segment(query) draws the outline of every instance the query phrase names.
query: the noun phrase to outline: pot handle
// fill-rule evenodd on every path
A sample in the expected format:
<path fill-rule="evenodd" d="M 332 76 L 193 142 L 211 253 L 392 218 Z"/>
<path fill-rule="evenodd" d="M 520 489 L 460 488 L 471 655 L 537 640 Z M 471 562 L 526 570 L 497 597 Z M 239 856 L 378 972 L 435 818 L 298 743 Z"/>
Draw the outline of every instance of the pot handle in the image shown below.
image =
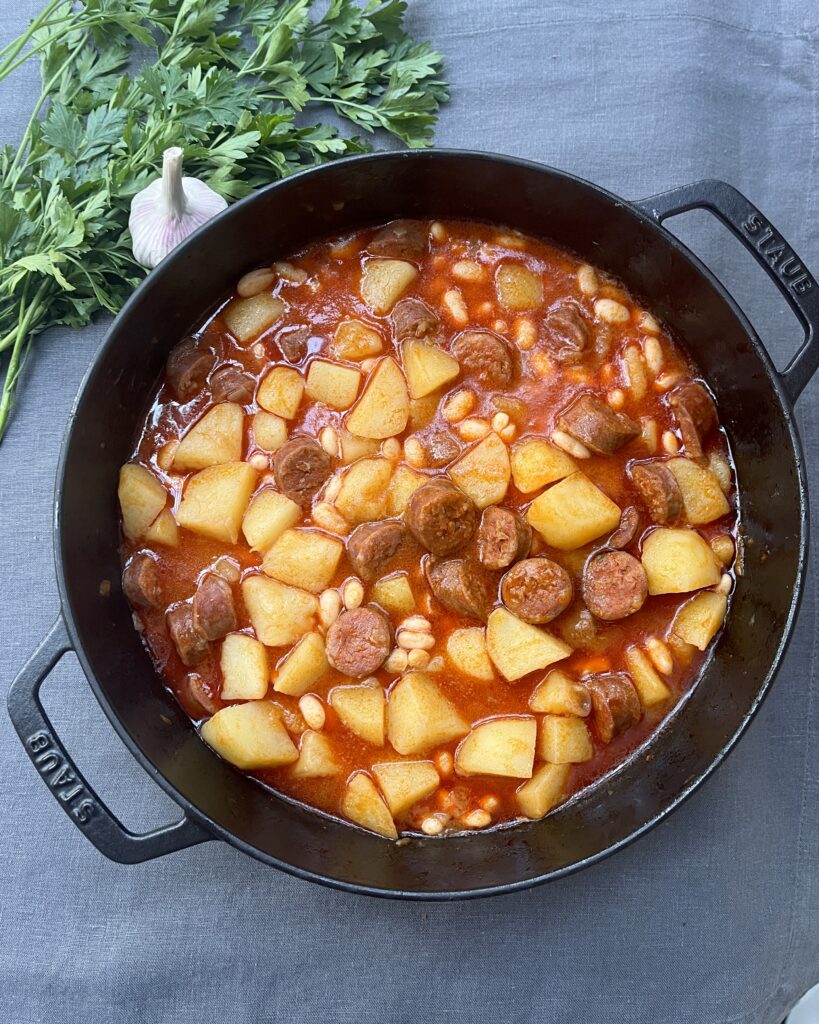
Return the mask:
<path fill-rule="evenodd" d="M 111 860 L 122 863 L 136 863 L 149 860 L 215 838 L 186 814 L 180 820 L 144 834 L 132 833 L 109 810 L 89 785 L 63 746 L 43 708 L 39 695 L 42 684 L 62 656 L 73 648 L 61 614 L 14 680 L 9 691 L 7 704 L 10 717 L 27 754 L 60 806 L 99 851 Z"/>
<path fill-rule="evenodd" d="M 796 354 L 781 374 L 784 389 L 793 404 L 819 367 L 819 288 L 815 279 L 782 236 L 751 202 L 734 187 L 718 179 L 705 179 L 638 201 L 633 205 L 659 224 L 667 218 L 697 208 L 706 209 L 717 217 L 744 245 L 776 285 L 805 329 L 805 339 Z"/>

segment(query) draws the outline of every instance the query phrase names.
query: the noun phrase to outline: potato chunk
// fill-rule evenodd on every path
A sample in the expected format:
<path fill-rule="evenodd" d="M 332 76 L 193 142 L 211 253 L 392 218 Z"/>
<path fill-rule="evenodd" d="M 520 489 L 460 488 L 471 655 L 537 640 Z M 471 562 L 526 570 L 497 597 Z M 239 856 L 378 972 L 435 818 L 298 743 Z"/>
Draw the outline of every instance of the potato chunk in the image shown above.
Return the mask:
<path fill-rule="evenodd" d="M 431 795 L 438 787 L 440 783 L 439 775 L 431 761 L 408 761 L 377 764 L 371 768 L 393 817 L 398 817 L 410 809 L 413 805 Z"/>
<path fill-rule="evenodd" d="M 574 473 L 577 467 L 572 459 L 565 453 L 542 438 L 532 437 L 523 440 L 512 449 L 511 458 L 511 468 L 513 480 L 516 488 L 526 494 L 539 490 L 549 484 L 562 479 Z"/>
<path fill-rule="evenodd" d="M 241 587 L 243 599 L 256 635 L 264 645 L 276 647 L 294 644 L 306 633 L 314 629 L 318 610 L 318 602 L 315 596 L 305 591 L 287 586 L 261 575 L 251 575 L 243 581 Z"/>
<path fill-rule="evenodd" d="M 489 434 L 481 441 L 457 460 L 449 469 L 450 477 L 474 502 L 479 509 L 501 502 L 505 496 L 511 477 L 511 469 L 508 448 L 495 432 Z"/>
<path fill-rule="evenodd" d="M 242 530 L 249 545 L 255 550 L 263 553 L 271 547 L 283 533 L 297 522 L 301 515 L 301 509 L 295 502 L 270 487 L 263 487 L 252 499 L 242 520 Z"/>
<path fill-rule="evenodd" d="M 240 528 L 249 500 L 257 481 L 256 472 L 248 463 L 232 462 L 206 468 L 192 476 L 188 482 L 177 512 L 177 520 L 180 526 L 212 539 L 232 544 L 237 542 Z"/>
<path fill-rule="evenodd" d="M 345 425 L 349 432 L 360 437 L 382 439 L 399 434 L 406 428 L 409 415 L 410 401 L 405 378 L 398 364 L 389 356 L 379 361 L 369 376 L 363 394 L 351 412 L 346 417 Z"/>
<path fill-rule="evenodd" d="M 358 460 L 377 453 L 381 446 L 381 441 L 374 439 L 358 437 L 341 428 L 339 432 L 339 439 L 342 465 L 349 465 Z"/>
<path fill-rule="evenodd" d="M 396 302 L 418 275 L 417 269 L 407 261 L 388 259 L 368 259 L 364 265 L 361 278 L 361 297 L 364 302 L 375 314 L 382 316 L 390 312 Z"/>
<path fill-rule="evenodd" d="M 337 410 L 346 410 L 353 404 L 358 394 L 361 380 L 361 372 L 357 369 L 321 359 L 311 361 L 308 371 L 305 388 L 308 397 L 315 402 L 323 403 Z"/>
<path fill-rule="evenodd" d="M 293 418 L 298 410 L 304 391 L 304 381 L 300 373 L 292 367 L 280 366 L 275 366 L 265 375 L 260 384 L 257 395 L 257 403 L 265 410 L 281 417 L 286 420 Z"/>
<path fill-rule="evenodd" d="M 554 485 L 536 498 L 529 507 L 526 517 L 548 545 L 566 551 L 580 547 L 611 531 L 620 523 L 621 509 L 582 472 L 575 472 Z"/>
<path fill-rule="evenodd" d="M 341 813 L 355 823 L 386 838 L 396 839 L 398 835 L 393 819 L 371 778 L 364 772 L 357 772 L 348 781 L 341 803 Z"/>
<path fill-rule="evenodd" d="M 231 333 L 243 344 L 251 341 L 270 328 L 284 313 L 285 303 L 280 299 L 265 292 L 248 298 L 233 300 L 222 313 L 222 318 Z"/>
<path fill-rule="evenodd" d="M 129 540 L 139 540 L 165 508 L 168 496 L 164 487 L 145 466 L 134 463 L 126 463 L 119 471 L 118 496 L 122 514 L 123 532 Z"/>
<path fill-rule="evenodd" d="M 242 633 L 230 633 L 223 641 L 220 656 L 220 665 L 222 676 L 221 698 L 225 700 L 251 700 L 263 698 L 267 693 L 269 678 L 267 656 L 264 646 L 255 638 Z"/>
<path fill-rule="evenodd" d="M 530 310 L 542 306 L 544 297 L 543 288 L 543 282 L 540 276 L 521 264 L 505 263 L 500 266 L 496 273 L 496 289 L 499 301 L 509 310 Z"/>
<path fill-rule="evenodd" d="M 635 687 L 645 708 L 668 700 L 671 696 L 671 690 L 655 670 L 645 653 L 637 647 L 630 647 L 625 654 L 625 659 Z"/>
<path fill-rule="evenodd" d="M 286 422 L 280 417 L 261 409 L 253 415 L 252 425 L 254 442 L 257 447 L 267 452 L 275 452 L 286 442 L 288 434 Z"/>
<path fill-rule="evenodd" d="M 379 605 L 391 614 L 398 616 L 407 616 L 413 613 L 416 602 L 406 573 L 400 573 L 380 579 L 374 584 L 371 594 L 372 601 Z"/>
<path fill-rule="evenodd" d="M 343 475 L 340 489 L 335 501 L 335 506 L 348 522 L 355 524 L 379 520 L 385 517 L 388 487 L 392 473 L 392 463 L 384 458 L 369 458 L 360 460 L 352 465 Z"/>
<path fill-rule="evenodd" d="M 383 350 L 383 340 L 380 334 L 374 329 L 358 320 L 348 320 L 340 323 L 336 329 L 333 345 L 333 353 L 338 358 L 353 361 L 361 360 L 379 355 Z"/>
<path fill-rule="evenodd" d="M 428 482 L 428 478 L 405 465 L 401 463 L 396 469 L 390 482 L 387 494 L 387 515 L 392 517 L 402 515 L 406 508 L 410 498 L 414 492 L 425 483 Z"/>
<path fill-rule="evenodd" d="M 567 715 L 587 718 L 591 710 L 591 699 L 587 688 L 581 683 L 577 682 L 561 670 L 555 669 L 548 674 L 536 688 L 529 699 L 529 706 L 533 711 L 553 715 Z"/>
<path fill-rule="evenodd" d="M 446 643 L 446 652 L 449 659 L 456 669 L 473 678 L 489 683 L 495 679 L 494 669 L 488 654 L 484 629 L 480 627 L 468 627 L 455 630 L 449 634 Z"/>
<path fill-rule="evenodd" d="M 703 591 L 684 604 L 677 612 L 672 627 L 672 633 L 685 642 L 696 646 L 699 650 L 704 651 L 722 625 L 727 611 L 727 596 L 712 591 Z"/>
<path fill-rule="evenodd" d="M 319 593 L 328 586 L 335 573 L 344 550 L 344 544 L 336 538 L 311 530 L 286 529 L 279 537 L 265 555 L 262 568 L 266 574 L 284 583 L 298 586 L 314 593 Z"/>
<path fill-rule="evenodd" d="M 429 425 L 435 417 L 442 395 L 441 391 L 435 391 L 419 399 L 410 399 L 409 424 L 409 430 L 418 431 Z"/>
<path fill-rule="evenodd" d="M 402 359 L 411 399 L 420 399 L 430 394 L 456 378 L 460 371 L 459 363 L 450 355 L 437 346 L 415 339 L 409 339 L 402 344 Z"/>
<path fill-rule="evenodd" d="M 240 461 L 242 454 L 244 415 L 242 407 L 235 403 L 225 402 L 212 407 L 185 435 L 174 452 L 173 469 L 177 471 L 196 470 L 223 463 Z"/>
<path fill-rule="evenodd" d="M 170 509 L 164 509 L 144 533 L 144 538 L 147 542 L 169 546 L 176 546 L 178 542 L 178 529 L 177 524 Z"/>
<path fill-rule="evenodd" d="M 648 581 L 649 595 L 683 593 L 712 586 L 720 582 L 721 568 L 711 548 L 697 531 L 679 528 L 657 528 L 645 539 L 642 546 L 642 562 Z"/>
<path fill-rule="evenodd" d="M 253 701 L 227 707 L 216 712 L 201 728 L 202 739 L 223 758 L 243 770 L 277 767 L 295 762 L 298 757 L 298 752 L 282 722 L 278 708 L 268 701 Z"/>
<path fill-rule="evenodd" d="M 324 640 L 319 632 L 308 632 L 303 636 L 279 665 L 274 677 L 274 691 L 296 697 L 300 697 L 309 691 L 329 670 L 330 666 L 326 657 Z"/>
<path fill-rule="evenodd" d="M 406 674 L 393 685 L 389 692 L 387 708 L 387 735 L 391 744 L 398 753 L 404 755 L 418 754 L 466 734 L 469 730 L 469 726 L 452 704 L 441 693 L 433 677 L 421 672 L 411 672 Z"/>
<path fill-rule="evenodd" d="M 361 685 L 336 686 L 329 693 L 329 702 L 343 724 L 355 734 L 369 743 L 379 747 L 385 744 L 385 692 L 380 686 Z"/>
<path fill-rule="evenodd" d="M 537 755 L 543 760 L 556 764 L 581 763 L 590 760 L 594 753 L 594 749 L 590 734 L 586 724 L 581 718 L 552 715 L 544 715 L 541 721 Z"/>
<path fill-rule="evenodd" d="M 534 671 L 540 670 L 572 653 L 572 648 L 544 629 L 524 622 L 504 608 L 497 608 L 489 616 L 486 633 L 486 638 L 488 653 L 498 671 L 509 681 L 514 681 Z"/>
<path fill-rule="evenodd" d="M 340 774 L 341 768 L 334 755 L 332 745 L 327 736 L 322 733 L 307 729 L 301 736 L 298 761 L 292 766 L 291 775 L 295 778 L 315 778 L 330 777 Z"/>
<path fill-rule="evenodd" d="M 532 776 L 537 734 L 537 721 L 532 717 L 510 717 L 493 718 L 476 725 L 458 747 L 455 756 L 456 771 L 462 775 L 485 774 L 527 779 Z"/>
<path fill-rule="evenodd" d="M 668 461 L 666 465 L 676 479 L 682 496 L 686 519 L 692 525 L 702 525 L 720 518 L 730 512 L 730 507 L 717 477 L 710 469 L 705 468 L 686 458 L 676 458 Z"/>
<path fill-rule="evenodd" d="M 563 799 L 571 768 L 569 764 L 544 764 L 534 774 L 532 778 L 517 790 L 516 798 L 521 811 L 525 817 L 535 820 L 543 817 Z"/>

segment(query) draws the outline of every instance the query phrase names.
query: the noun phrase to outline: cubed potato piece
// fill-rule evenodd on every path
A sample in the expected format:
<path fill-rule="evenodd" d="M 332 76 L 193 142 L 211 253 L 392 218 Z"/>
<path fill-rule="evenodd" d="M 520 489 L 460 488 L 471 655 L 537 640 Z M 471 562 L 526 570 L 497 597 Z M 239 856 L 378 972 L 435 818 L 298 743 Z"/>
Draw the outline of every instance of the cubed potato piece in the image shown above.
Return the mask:
<path fill-rule="evenodd" d="M 268 701 L 251 701 L 247 703 L 230 706 L 217 711 L 201 728 L 202 739 L 223 758 L 240 769 L 247 770 L 276 767 L 293 763 L 298 759 L 298 752 L 282 722 L 278 708 Z"/>
<path fill-rule="evenodd" d="M 164 487 L 148 469 L 136 463 L 126 463 L 119 471 L 118 495 L 122 514 L 123 532 L 128 539 L 135 540 L 142 538 L 147 530 L 165 508 L 168 496 Z"/>
<path fill-rule="evenodd" d="M 418 431 L 429 425 L 435 417 L 442 395 L 442 391 L 435 391 L 419 399 L 411 399 L 408 426 L 411 431 Z"/>
<path fill-rule="evenodd" d="M 253 637 L 242 633 L 231 633 L 223 639 L 220 656 L 220 665 L 222 676 L 221 697 L 225 700 L 255 700 L 263 698 L 267 693 L 269 678 L 267 655 L 264 645 Z"/>
<path fill-rule="evenodd" d="M 301 510 L 298 504 L 270 487 L 263 487 L 252 499 L 242 520 L 242 530 L 248 543 L 254 550 L 264 553 L 277 541 L 282 534 L 296 523 L 301 518 Z"/>
<path fill-rule="evenodd" d="M 392 473 L 392 463 L 384 458 L 366 458 L 354 463 L 343 475 L 340 489 L 335 501 L 335 506 L 348 522 L 355 524 L 379 520 L 385 517 L 388 487 Z"/>
<path fill-rule="evenodd" d="M 241 583 L 242 596 L 256 635 L 263 644 L 274 647 L 285 646 L 296 643 L 302 636 L 315 628 L 318 609 L 318 602 L 315 596 L 299 589 L 287 586 L 261 575 L 251 575 Z"/>
<path fill-rule="evenodd" d="M 339 437 L 341 453 L 341 461 L 342 465 L 348 465 L 358 460 L 377 453 L 381 446 L 381 441 L 374 439 L 358 437 L 341 428 L 339 432 Z"/>
<path fill-rule="evenodd" d="M 266 574 L 284 583 L 295 585 L 318 594 L 328 586 L 335 573 L 344 550 L 344 544 L 337 538 L 312 530 L 286 529 L 266 553 L 263 562 L 263 569 Z"/>
<path fill-rule="evenodd" d="M 727 611 L 727 596 L 713 591 L 703 591 L 680 607 L 675 617 L 672 627 L 672 633 L 681 640 L 696 647 L 701 651 L 705 650 L 722 625 Z"/>
<path fill-rule="evenodd" d="M 486 631 L 486 639 L 488 654 L 498 671 L 509 681 L 513 681 L 562 659 L 572 653 L 572 648 L 543 628 L 524 622 L 504 608 L 497 608 L 489 616 Z"/>
<path fill-rule="evenodd" d="M 359 361 L 379 355 L 383 350 L 383 340 L 378 331 L 358 320 L 348 320 L 340 323 L 336 329 L 333 345 L 333 353 L 337 358 L 353 361 Z"/>
<path fill-rule="evenodd" d="M 402 344 L 402 360 L 411 399 L 420 399 L 430 394 L 456 378 L 460 371 L 459 362 L 438 346 L 412 338 Z"/>
<path fill-rule="evenodd" d="M 416 602 L 406 573 L 399 573 L 394 575 L 379 579 L 373 586 L 371 594 L 372 601 L 380 606 L 390 614 L 398 616 L 407 616 L 414 613 Z"/>
<path fill-rule="evenodd" d="M 288 433 L 286 422 L 281 417 L 261 409 L 253 415 L 252 425 L 254 442 L 257 447 L 268 452 L 274 452 L 281 448 L 287 439 Z"/>
<path fill-rule="evenodd" d="M 233 544 L 237 542 L 240 528 L 250 497 L 257 483 L 257 473 L 248 463 L 232 462 L 206 468 L 195 474 L 189 479 L 177 512 L 177 519 L 179 526 L 215 540 Z"/>
<path fill-rule="evenodd" d="M 523 265 L 514 263 L 503 263 L 496 272 L 496 288 L 498 299 L 506 308 L 514 311 L 523 310 L 529 310 L 542 306 L 544 298 L 543 282 L 541 277 Z"/>
<path fill-rule="evenodd" d="M 516 797 L 520 810 L 525 817 L 534 820 L 542 818 L 563 799 L 571 770 L 571 766 L 567 764 L 543 764 L 534 774 L 532 778 L 517 790 Z"/>
<path fill-rule="evenodd" d="M 387 706 L 387 737 L 398 754 L 409 755 L 422 753 L 434 747 L 465 735 L 469 730 L 469 725 L 455 708 L 441 693 L 434 678 L 430 675 L 420 672 L 409 672 L 398 680 L 390 689 Z"/>
<path fill-rule="evenodd" d="M 369 743 L 379 747 L 385 744 L 385 692 L 380 686 L 360 685 L 336 686 L 330 691 L 329 702 L 343 724 L 355 734 Z"/>
<path fill-rule="evenodd" d="M 398 834 L 392 817 L 370 776 L 363 772 L 357 772 L 348 780 L 341 803 L 341 813 L 353 822 L 368 830 L 390 839 L 397 839 Z"/>
<path fill-rule="evenodd" d="M 582 763 L 591 759 L 594 753 L 594 748 L 587 724 L 579 717 L 551 715 L 546 714 L 541 720 L 538 747 L 538 757 L 545 761 L 556 764 Z"/>
<path fill-rule="evenodd" d="M 671 690 L 655 670 L 648 658 L 642 650 L 636 647 L 630 647 L 625 654 L 625 660 L 633 681 L 644 707 L 649 707 L 667 700 L 671 697 Z"/>
<path fill-rule="evenodd" d="M 506 494 L 511 476 L 509 453 L 507 447 L 497 434 L 492 432 L 457 460 L 449 469 L 449 474 L 454 483 L 470 497 L 479 509 L 501 502 Z"/>
<path fill-rule="evenodd" d="M 431 761 L 409 761 L 377 764 L 373 766 L 372 771 L 393 817 L 402 815 L 418 802 L 433 794 L 440 784 L 439 775 Z"/>
<path fill-rule="evenodd" d="M 405 261 L 390 259 L 368 259 L 364 265 L 361 278 L 361 299 L 377 315 L 382 316 L 388 314 L 394 305 L 418 275 L 417 269 L 411 264 Z"/>
<path fill-rule="evenodd" d="M 319 632 L 308 632 L 298 642 L 278 666 L 274 676 L 274 691 L 296 697 L 300 697 L 312 689 L 326 674 L 330 668 L 326 655 L 324 639 Z"/>
<path fill-rule="evenodd" d="M 395 470 L 390 482 L 387 494 L 387 515 L 392 517 L 402 515 L 406 508 L 410 498 L 415 491 L 428 481 L 428 478 L 412 469 L 408 465 L 401 464 Z"/>
<path fill-rule="evenodd" d="M 292 419 L 296 414 L 300 405 L 304 391 L 304 381 L 300 373 L 292 367 L 280 366 L 274 366 L 265 376 L 262 380 L 257 393 L 257 402 L 265 410 L 285 419 Z"/>
<path fill-rule="evenodd" d="M 224 402 L 213 407 L 184 435 L 175 451 L 173 465 L 175 471 L 195 470 L 230 462 L 241 461 L 244 423 L 244 412 L 240 405 L 230 402 Z"/>
<path fill-rule="evenodd" d="M 360 437 L 383 439 L 396 435 L 405 430 L 408 421 L 410 400 L 404 375 L 395 360 L 390 357 L 385 357 L 379 361 L 369 376 L 361 398 L 346 418 L 345 425 L 349 432 Z"/>
<path fill-rule="evenodd" d="M 243 344 L 250 342 L 267 330 L 282 317 L 286 304 L 280 299 L 265 292 L 245 299 L 234 299 L 222 313 L 222 318 L 231 333 Z"/>
<path fill-rule="evenodd" d="M 459 745 L 455 754 L 455 770 L 462 775 L 494 775 L 518 778 L 528 778 L 532 777 L 537 735 L 537 721 L 532 717 L 510 717 L 492 718 L 475 726 L 470 733 Z"/>
<path fill-rule="evenodd" d="M 164 509 L 144 533 L 144 538 L 148 543 L 161 544 L 168 546 L 176 546 L 178 542 L 178 529 L 177 524 L 170 509 Z"/>
<path fill-rule="evenodd" d="M 705 468 L 686 458 L 674 458 L 665 463 L 676 479 L 682 496 L 686 519 L 692 525 L 701 525 L 714 521 L 729 513 L 730 507 L 717 477 L 710 469 Z"/>
<path fill-rule="evenodd" d="M 526 517 L 533 528 L 537 530 L 548 545 L 566 551 L 578 548 L 613 530 L 619 523 L 622 509 L 581 472 L 575 472 L 552 486 L 536 498 L 529 507 Z"/>
<path fill-rule="evenodd" d="M 716 585 L 721 578 L 721 568 L 711 548 L 699 533 L 692 529 L 676 528 L 657 528 L 642 543 L 642 564 L 647 576 L 649 595 L 683 593 Z"/>
<path fill-rule="evenodd" d="M 538 685 L 530 697 L 529 706 L 535 712 L 553 715 L 561 715 L 587 717 L 591 710 L 591 699 L 588 689 L 581 683 L 574 680 L 563 671 L 555 668 Z"/>
<path fill-rule="evenodd" d="M 323 403 L 337 410 L 346 410 L 353 404 L 358 394 L 361 380 L 361 372 L 357 369 L 329 361 L 319 359 L 311 362 L 308 371 L 305 388 L 308 397 L 315 402 Z"/>
<path fill-rule="evenodd" d="M 449 634 L 446 643 L 446 653 L 453 666 L 466 675 L 484 682 L 492 682 L 495 678 L 495 672 L 488 654 L 484 629 L 480 627 L 468 627 L 455 630 Z"/>
<path fill-rule="evenodd" d="M 341 773 L 341 768 L 335 757 L 332 744 L 328 737 L 322 733 L 307 729 L 301 736 L 299 748 L 299 758 L 290 771 L 293 778 L 317 778 L 332 777 Z"/>
<path fill-rule="evenodd" d="M 533 437 L 524 439 L 513 447 L 511 454 L 511 470 L 515 487 L 523 493 L 528 494 L 573 474 L 577 468 L 573 460 L 565 453 L 542 438 Z"/>

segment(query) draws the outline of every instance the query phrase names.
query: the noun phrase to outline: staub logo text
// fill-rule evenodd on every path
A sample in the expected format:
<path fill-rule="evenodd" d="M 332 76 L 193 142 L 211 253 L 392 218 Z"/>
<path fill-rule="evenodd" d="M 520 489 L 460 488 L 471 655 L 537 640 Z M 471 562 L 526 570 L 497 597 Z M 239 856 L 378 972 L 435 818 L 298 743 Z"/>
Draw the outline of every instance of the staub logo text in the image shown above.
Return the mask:
<path fill-rule="evenodd" d="M 57 750 L 53 739 L 46 730 L 39 730 L 27 737 L 26 744 L 33 762 L 52 791 L 68 808 L 73 818 L 81 825 L 87 824 L 96 813 L 96 804 L 63 756 Z"/>
<path fill-rule="evenodd" d="M 751 238 L 756 249 L 776 271 L 791 290 L 798 294 L 803 294 L 811 290 L 813 283 L 799 260 L 790 248 L 765 220 L 756 213 L 751 213 L 742 224 L 743 231 Z"/>

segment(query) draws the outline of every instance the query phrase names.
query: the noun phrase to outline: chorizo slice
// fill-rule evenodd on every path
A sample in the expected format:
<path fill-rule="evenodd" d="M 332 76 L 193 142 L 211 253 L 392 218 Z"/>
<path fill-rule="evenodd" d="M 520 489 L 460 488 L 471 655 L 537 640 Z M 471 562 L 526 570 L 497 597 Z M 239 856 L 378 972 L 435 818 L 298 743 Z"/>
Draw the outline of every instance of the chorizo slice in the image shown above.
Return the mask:
<path fill-rule="evenodd" d="M 686 452 L 692 459 L 699 460 L 703 455 L 703 443 L 709 434 L 718 424 L 717 410 L 713 400 L 704 386 L 698 382 L 690 381 L 675 388 L 669 395 L 668 401 L 678 422 Z"/>
<path fill-rule="evenodd" d="M 505 388 L 511 386 L 514 375 L 514 363 L 512 353 L 506 341 L 494 332 L 487 330 L 465 330 L 455 339 L 452 346 L 452 354 L 458 361 L 465 376 L 474 378 L 485 388 Z"/>
<path fill-rule="evenodd" d="M 214 572 L 209 572 L 202 578 L 192 599 L 193 626 L 208 640 L 217 640 L 236 629 L 237 621 L 233 595 L 230 585 L 224 577 Z"/>
<path fill-rule="evenodd" d="M 183 697 L 187 697 L 194 706 L 195 717 L 201 717 L 214 714 L 224 706 L 222 702 L 214 692 L 213 684 L 207 681 L 198 673 L 193 672 L 186 675 L 183 685 Z"/>
<path fill-rule="evenodd" d="M 592 718 L 601 741 L 607 744 L 630 728 L 638 723 L 643 713 L 638 693 L 629 675 L 623 671 L 585 676 L 582 681 L 589 691 L 592 702 Z"/>
<path fill-rule="evenodd" d="M 153 556 L 146 552 L 140 552 L 131 557 L 125 567 L 122 577 L 123 592 L 131 605 L 138 608 L 156 608 L 162 605 L 162 591 L 159 573 L 156 562 Z"/>
<path fill-rule="evenodd" d="M 505 575 L 501 584 L 501 598 L 508 609 L 521 620 L 534 624 L 544 624 L 550 622 L 565 611 L 572 602 L 574 590 L 571 578 L 562 566 L 545 557 L 526 558 L 515 564 Z"/>
<path fill-rule="evenodd" d="M 607 546 L 614 549 L 622 549 L 627 547 L 635 540 L 640 524 L 640 514 L 635 506 L 627 506 L 622 511 L 619 525 L 609 538 Z"/>
<path fill-rule="evenodd" d="M 428 464 L 434 468 L 442 468 L 454 460 L 460 453 L 461 447 L 454 437 L 448 431 L 438 431 L 428 435 L 423 444 Z"/>
<path fill-rule="evenodd" d="M 347 552 L 348 558 L 356 574 L 365 580 L 370 580 L 382 574 L 401 550 L 408 538 L 408 531 L 405 524 L 395 519 L 381 522 L 364 523 L 354 529 L 347 539 Z"/>
<path fill-rule="evenodd" d="M 307 506 L 331 473 L 331 457 L 314 439 L 307 437 L 297 437 L 286 442 L 275 454 L 273 461 L 273 471 L 276 482 L 280 490 L 299 505 Z"/>
<path fill-rule="evenodd" d="M 206 380 L 216 361 L 215 354 L 192 337 L 187 337 L 181 341 L 171 350 L 166 363 L 166 381 L 177 401 L 183 403 L 190 401 L 204 388 Z"/>
<path fill-rule="evenodd" d="M 589 328 L 578 307 L 572 303 L 564 303 L 549 313 L 544 320 L 543 336 L 547 349 L 558 363 L 574 363 L 581 360 L 588 346 L 590 338 Z"/>
<path fill-rule="evenodd" d="M 244 405 L 252 401 L 255 389 L 255 381 L 253 377 L 234 364 L 226 364 L 213 371 L 210 378 L 210 389 L 215 402 L 233 402 Z"/>
<path fill-rule="evenodd" d="M 412 297 L 407 297 L 398 301 L 390 313 L 390 320 L 396 342 L 400 342 L 409 338 L 421 339 L 437 336 L 440 326 L 440 321 L 436 313 L 427 303 L 420 299 Z"/>
<path fill-rule="evenodd" d="M 276 342 L 284 358 L 291 363 L 300 363 L 307 354 L 308 344 L 312 333 L 309 327 L 303 326 L 298 326 L 285 329 L 276 336 Z"/>
<path fill-rule="evenodd" d="M 421 486 L 412 494 L 404 514 L 405 521 L 413 536 L 431 553 L 438 556 L 450 555 L 470 540 L 474 534 L 478 512 L 471 499 L 451 482 L 444 480 L 435 480 Z"/>
<path fill-rule="evenodd" d="M 528 555 L 532 539 L 532 529 L 528 522 L 516 511 L 498 506 L 490 506 L 484 510 L 476 535 L 478 559 L 482 566 L 490 570 L 501 570 Z"/>
<path fill-rule="evenodd" d="M 427 578 L 433 594 L 443 605 L 462 615 L 486 621 L 494 603 L 491 584 L 486 574 L 481 568 L 462 559 L 451 559 L 430 566 L 427 571 Z"/>
<path fill-rule="evenodd" d="M 662 524 L 675 521 L 681 517 L 683 510 L 682 494 L 675 478 L 669 469 L 661 462 L 634 463 L 630 468 L 631 479 L 640 494 L 652 520 L 656 523 Z"/>
<path fill-rule="evenodd" d="M 367 250 L 373 255 L 390 258 L 417 261 L 423 258 L 428 250 L 429 230 L 427 224 L 418 220 L 394 220 L 378 231 L 367 246 Z"/>
<path fill-rule="evenodd" d="M 593 452 L 602 455 L 611 455 L 640 434 L 640 426 L 626 414 L 613 409 L 606 403 L 594 395 L 586 394 L 576 400 L 561 416 L 559 423 L 560 428 L 585 445 Z"/>
<path fill-rule="evenodd" d="M 185 666 L 191 667 L 197 664 L 207 655 L 209 648 L 207 639 L 195 625 L 191 602 L 185 602 L 169 610 L 166 615 L 167 628 L 181 660 Z"/>
<path fill-rule="evenodd" d="M 377 671 L 388 657 L 392 644 L 392 632 L 389 622 L 383 614 L 371 607 L 364 606 L 359 608 L 342 612 L 328 630 L 326 638 L 326 653 L 329 663 L 343 674 L 354 677 L 365 677 Z"/>
<path fill-rule="evenodd" d="M 588 608 L 596 617 L 605 621 L 614 621 L 625 618 L 639 610 L 648 596 L 648 588 L 646 574 L 639 560 L 625 551 L 613 550 L 592 555 L 584 567 L 582 579 L 582 596 Z"/>

